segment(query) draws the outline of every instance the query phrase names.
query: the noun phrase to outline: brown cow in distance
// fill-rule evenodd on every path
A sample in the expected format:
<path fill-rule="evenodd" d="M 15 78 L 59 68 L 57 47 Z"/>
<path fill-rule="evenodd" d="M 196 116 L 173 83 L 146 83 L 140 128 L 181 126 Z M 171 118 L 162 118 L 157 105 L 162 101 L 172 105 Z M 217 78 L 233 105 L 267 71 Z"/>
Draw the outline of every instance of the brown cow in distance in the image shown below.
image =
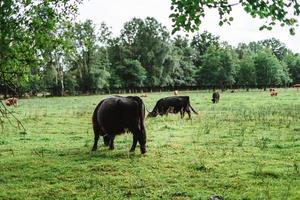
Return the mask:
<path fill-rule="evenodd" d="M 5 104 L 8 106 L 12 106 L 13 105 L 18 106 L 18 99 L 14 97 L 10 97 L 12 98 L 9 98 L 5 100 Z"/>
<path fill-rule="evenodd" d="M 273 96 L 277 96 L 278 93 L 276 89 L 274 88 L 270 88 L 269 91 L 270 91 L 270 95 Z"/>

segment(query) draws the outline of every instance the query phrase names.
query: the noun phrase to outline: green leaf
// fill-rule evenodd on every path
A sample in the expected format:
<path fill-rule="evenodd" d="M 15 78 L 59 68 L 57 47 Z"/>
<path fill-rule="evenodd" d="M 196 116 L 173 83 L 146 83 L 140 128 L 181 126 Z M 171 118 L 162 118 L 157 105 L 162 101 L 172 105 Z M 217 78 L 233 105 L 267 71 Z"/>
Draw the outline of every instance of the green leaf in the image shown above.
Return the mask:
<path fill-rule="evenodd" d="M 291 35 L 295 35 L 295 28 L 290 28 L 289 31 Z"/>

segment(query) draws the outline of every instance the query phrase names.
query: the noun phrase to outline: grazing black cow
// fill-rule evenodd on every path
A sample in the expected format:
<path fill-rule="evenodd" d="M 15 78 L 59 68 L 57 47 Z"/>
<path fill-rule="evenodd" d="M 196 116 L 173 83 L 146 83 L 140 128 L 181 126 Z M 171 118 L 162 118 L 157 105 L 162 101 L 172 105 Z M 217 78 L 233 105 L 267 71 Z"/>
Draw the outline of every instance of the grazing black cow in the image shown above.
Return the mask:
<path fill-rule="evenodd" d="M 212 95 L 212 102 L 214 103 L 218 103 L 220 98 L 220 96 L 219 92 L 215 91 L 214 91 Z"/>
<path fill-rule="evenodd" d="M 190 107 L 195 114 L 199 114 L 192 108 L 191 104 L 190 106 L 189 96 L 171 96 L 173 97 L 168 97 L 158 100 L 153 110 L 149 114 L 148 116 L 151 117 L 155 117 L 158 115 L 164 115 L 170 113 L 176 113 L 180 112 L 182 119 L 184 116 L 185 112 L 187 112 L 189 116 L 189 118 L 191 118 L 191 114 Z"/>
<path fill-rule="evenodd" d="M 135 96 L 121 97 L 123 96 L 113 96 L 105 99 L 100 102 L 95 109 L 92 118 L 94 133 L 94 143 L 92 151 L 96 151 L 98 140 L 100 135 L 103 136 L 104 142 L 107 147 L 108 145 L 110 150 L 114 149 L 114 139 L 116 135 L 124 133 L 126 131 L 130 131 L 133 135 L 133 143 L 130 151 L 132 152 L 136 149 L 137 142 L 139 142 L 142 155 L 146 152 L 146 133 L 144 125 L 145 111 L 145 107 L 143 101 L 139 97 Z"/>

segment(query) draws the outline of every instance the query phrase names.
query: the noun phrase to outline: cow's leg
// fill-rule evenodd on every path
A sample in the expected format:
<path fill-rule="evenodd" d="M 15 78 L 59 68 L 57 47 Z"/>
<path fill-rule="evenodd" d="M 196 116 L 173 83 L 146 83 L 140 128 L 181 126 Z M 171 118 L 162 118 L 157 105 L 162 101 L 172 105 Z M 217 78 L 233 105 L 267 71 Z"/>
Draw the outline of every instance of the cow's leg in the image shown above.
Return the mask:
<path fill-rule="evenodd" d="M 138 141 L 138 139 L 137 135 L 133 133 L 133 143 L 131 147 L 130 152 L 134 152 Z"/>
<path fill-rule="evenodd" d="M 107 146 L 109 146 L 110 141 L 110 137 L 108 135 L 104 135 L 106 136 L 103 136 L 104 145 Z"/>
<path fill-rule="evenodd" d="M 180 110 L 180 112 L 181 120 L 184 116 L 184 111 L 182 110 Z"/>
<path fill-rule="evenodd" d="M 140 137 L 139 141 L 141 153 L 144 154 L 146 153 L 146 135 L 144 134 Z"/>
<path fill-rule="evenodd" d="M 92 150 L 92 151 L 96 151 L 97 149 L 97 144 L 99 139 L 100 133 L 99 131 L 94 130 L 94 144 Z"/>
<path fill-rule="evenodd" d="M 140 149 L 142 154 L 146 153 L 146 132 L 144 126 L 141 127 L 137 127 L 132 130 L 132 132 L 139 143 L 140 145 Z M 131 150 L 132 152 L 133 150 L 133 146 L 135 149 L 136 143 L 134 139 L 133 144 Z"/>
<path fill-rule="evenodd" d="M 142 154 L 146 153 L 146 132 L 144 127 L 141 127 L 141 131 L 140 129 L 138 140 L 140 145 L 140 149 Z"/>
<path fill-rule="evenodd" d="M 185 110 L 188 114 L 189 118 L 190 120 L 191 118 L 191 112 L 188 106 L 187 106 Z"/>
<path fill-rule="evenodd" d="M 109 146 L 109 150 L 113 150 L 114 148 L 114 140 L 115 136 L 111 136 L 110 139 Z"/>

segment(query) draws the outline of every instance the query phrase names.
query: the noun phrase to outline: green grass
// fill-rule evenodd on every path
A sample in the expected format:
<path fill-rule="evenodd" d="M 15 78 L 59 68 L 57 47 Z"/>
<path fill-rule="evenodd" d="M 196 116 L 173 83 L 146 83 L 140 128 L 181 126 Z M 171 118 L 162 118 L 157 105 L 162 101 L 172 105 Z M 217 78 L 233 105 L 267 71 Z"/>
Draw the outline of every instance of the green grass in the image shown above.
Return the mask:
<path fill-rule="evenodd" d="M 189 95 L 193 106 L 201 115 L 192 115 L 192 120 L 180 119 L 180 114 L 146 119 L 145 123 L 147 132 L 147 155 L 142 157 L 138 147 L 135 153 L 129 153 L 133 135 L 125 134 L 117 137 L 115 141 L 115 150 L 111 151 L 103 146 L 103 140 L 99 141 L 99 147 L 96 152 L 90 153 L 93 141 L 91 114 L 96 105 L 104 96 L 90 96 L 28 99 L 20 100 L 19 107 L 10 108 L 23 122 L 27 129 L 27 134 L 22 134 L 17 128 L 12 128 L 6 120 L 4 129 L 0 134 L 0 199 L 206 199 L 214 193 L 228 199 L 299 199 L 300 195 L 300 91 L 281 89 L 278 97 L 270 97 L 268 92 L 257 91 L 232 93 L 226 92 L 222 93 L 220 103 L 215 105 L 211 104 L 211 92 L 199 91 L 195 92 L 181 92 L 181 95 Z M 158 99 L 173 94 L 169 93 L 151 93 L 143 99 L 147 108 L 152 109 Z"/>

